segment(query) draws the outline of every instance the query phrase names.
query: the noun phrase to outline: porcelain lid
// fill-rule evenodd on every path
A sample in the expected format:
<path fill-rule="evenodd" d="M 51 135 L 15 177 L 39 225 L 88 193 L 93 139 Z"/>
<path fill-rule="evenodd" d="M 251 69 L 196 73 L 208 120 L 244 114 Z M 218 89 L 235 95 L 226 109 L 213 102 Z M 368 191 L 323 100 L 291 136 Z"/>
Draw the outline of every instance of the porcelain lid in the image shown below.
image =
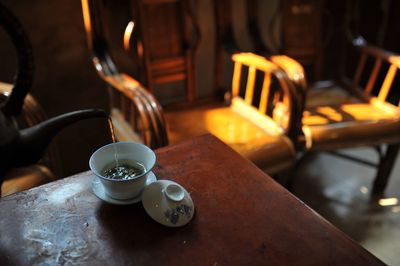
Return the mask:
<path fill-rule="evenodd" d="M 159 180 L 145 187 L 142 196 L 142 203 L 149 216 L 159 223 L 165 225 L 165 226 L 176 227 L 182 226 L 190 222 L 194 214 L 194 205 L 189 193 L 182 186 L 175 182 L 168 180 Z"/>

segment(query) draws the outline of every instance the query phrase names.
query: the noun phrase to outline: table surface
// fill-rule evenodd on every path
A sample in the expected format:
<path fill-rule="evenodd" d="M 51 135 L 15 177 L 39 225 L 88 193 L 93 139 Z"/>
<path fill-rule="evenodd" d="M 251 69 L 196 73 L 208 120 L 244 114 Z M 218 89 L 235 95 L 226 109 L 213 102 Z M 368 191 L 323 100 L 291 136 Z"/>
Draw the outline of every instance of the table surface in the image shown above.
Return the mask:
<path fill-rule="evenodd" d="M 379 260 L 325 220 L 251 163 L 243 158 L 213 136 L 205 135 L 182 143 L 157 150 L 157 164 L 153 171 L 159 179 L 171 179 L 183 185 L 190 192 L 196 207 L 195 217 L 188 225 L 178 228 L 167 228 L 152 220 L 145 212 L 141 203 L 125 206 L 112 205 L 99 200 L 91 191 L 92 173 L 86 172 L 0 199 L 0 259 L 1 263 L 27 265 L 38 264 L 131 265 L 337 265 L 382 265 Z"/>

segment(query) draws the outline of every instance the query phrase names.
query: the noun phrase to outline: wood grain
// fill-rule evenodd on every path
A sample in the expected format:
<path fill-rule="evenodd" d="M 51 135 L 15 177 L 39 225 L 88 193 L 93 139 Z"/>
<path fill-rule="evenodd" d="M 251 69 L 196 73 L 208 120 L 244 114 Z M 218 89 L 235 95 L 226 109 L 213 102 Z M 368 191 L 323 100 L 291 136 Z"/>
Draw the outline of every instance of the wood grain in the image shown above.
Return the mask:
<path fill-rule="evenodd" d="M 380 261 L 330 224 L 249 162 L 211 135 L 206 135 L 157 150 L 158 161 L 154 171 L 159 179 L 171 179 L 181 183 L 191 194 L 197 209 L 194 220 L 186 226 L 179 228 L 167 228 L 154 222 L 145 212 L 140 203 L 128 206 L 117 206 L 102 202 L 90 191 L 92 176 L 89 171 L 24 192 L 2 198 L 0 202 L 1 215 L 0 262 L 7 264 L 74 264 L 97 265 L 111 264 L 120 265 L 382 265 Z"/>

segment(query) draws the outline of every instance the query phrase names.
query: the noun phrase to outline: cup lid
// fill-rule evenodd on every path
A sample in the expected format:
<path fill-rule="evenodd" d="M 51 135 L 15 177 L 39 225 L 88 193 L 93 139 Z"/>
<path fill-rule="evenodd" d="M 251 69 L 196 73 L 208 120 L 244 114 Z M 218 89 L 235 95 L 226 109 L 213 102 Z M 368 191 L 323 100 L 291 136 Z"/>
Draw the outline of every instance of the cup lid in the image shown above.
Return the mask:
<path fill-rule="evenodd" d="M 177 227 L 185 225 L 193 219 L 194 211 L 194 205 L 192 199 L 186 189 L 177 183 L 169 180 L 159 180 L 145 187 L 142 196 L 142 203 L 145 210 L 149 216 L 160 224 L 171 227 Z"/>

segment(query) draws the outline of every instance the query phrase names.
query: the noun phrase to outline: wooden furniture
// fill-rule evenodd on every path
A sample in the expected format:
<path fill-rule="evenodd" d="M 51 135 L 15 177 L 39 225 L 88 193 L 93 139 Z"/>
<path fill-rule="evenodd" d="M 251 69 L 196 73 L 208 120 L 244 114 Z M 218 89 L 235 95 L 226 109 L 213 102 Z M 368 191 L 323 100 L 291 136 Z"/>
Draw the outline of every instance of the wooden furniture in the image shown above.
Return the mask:
<path fill-rule="evenodd" d="M 128 139 L 137 132 L 144 138 L 144 142 L 154 148 L 168 144 L 167 134 L 171 143 L 175 143 L 184 139 L 210 132 L 214 134 L 269 173 L 274 174 L 290 167 L 294 159 L 294 149 L 291 139 L 296 139 L 297 132 L 295 128 L 297 117 L 295 111 L 278 123 L 273 120 L 275 105 L 286 105 L 289 110 L 296 110 L 291 84 L 277 67 L 263 59 L 251 54 L 234 55 L 235 67 L 232 85 L 232 103 L 230 107 L 219 103 L 203 106 L 199 108 L 188 108 L 166 112 L 167 126 L 165 122 L 163 111 L 151 94 L 145 90 L 137 81 L 125 74 L 119 73 L 108 51 L 100 21 L 101 10 L 98 1 L 82 0 L 83 13 L 88 39 L 89 47 L 92 51 L 95 67 L 99 74 L 111 87 L 112 93 L 123 94 L 122 98 L 113 95 L 113 106 L 123 114 L 118 117 L 113 110 L 112 117 L 113 121 L 116 126 L 117 138 L 122 141 L 121 135 Z M 142 127 L 138 127 L 136 121 L 129 116 L 133 113 L 140 119 Z M 119 125 L 125 125 L 126 130 L 131 130 L 133 134 L 125 134 Z M 136 111 L 130 113 L 131 108 Z"/>
<path fill-rule="evenodd" d="M 220 93 L 227 86 L 223 83 L 227 72 L 223 67 L 226 63 L 224 59 L 225 54 L 230 54 L 241 52 L 251 52 L 269 59 L 273 54 L 284 54 L 294 59 L 305 67 L 308 74 L 311 74 L 313 80 L 321 77 L 322 47 L 321 26 L 322 20 L 321 15 L 323 7 L 323 2 L 311 0 L 302 1 L 296 0 L 285 0 L 279 1 L 277 10 L 272 15 L 270 24 L 263 24 L 260 10 L 263 6 L 259 0 L 245 0 L 245 18 L 242 19 L 248 33 L 252 47 L 247 49 L 239 46 L 234 33 L 234 20 L 233 13 L 237 13 L 232 10 L 233 4 L 232 0 L 215 0 L 214 5 L 217 32 L 216 41 L 216 87 Z M 274 42 L 274 34 L 278 26 L 276 22 L 279 18 L 281 22 L 279 38 L 279 43 Z M 275 51 L 266 45 L 264 35 L 267 31 L 267 38 L 270 38 L 271 45 L 275 46 Z"/>
<path fill-rule="evenodd" d="M 180 228 L 165 227 L 152 220 L 145 212 L 141 203 L 125 206 L 111 205 L 101 201 L 91 192 L 92 172 L 86 172 L 27 191 L 0 199 L 0 208 L 3 214 L 0 218 L 0 225 L 2 229 L 0 260 L 6 264 L 52 264 L 182 265 L 384 265 L 379 260 L 321 217 L 279 185 L 268 176 L 213 136 L 207 135 L 157 150 L 157 164 L 153 171 L 159 179 L 170 179 L 180 183 L 190 192 L 195 204 L 195 217 L 189 224 Z"/>
<path fill-rule="evenodd" d="M 284 0 L 278 1 L 278 7 L 275 12 L 271 14 L 271 22 L 266 24 L 262 21 L 261 16 L 266 12 L 259 12 L 264 6 L 259 2 L 262 0 L 245 0 L 245 18 L 241 20 L 245 26 L 251 42 L 252 48 L 239 47 L 236 39 L 234 35 L 234 19 L 232 11 L 232 0 L 214 0 L 214 7 L 216 16 L 217 34 L 217 62 L 222 61 L 220 53 L 227 52 L 252 52 L 258 55 L 269 57 L 274 54 L 284 54 L 293 58 L 305 66 L 308 74 L 314 78 L 319 79 L 321 74 L 322 50 L 322 41 L 321 32 L 323 1 L 307 0 Z M 269 38 L 270 43 L 274 46 L 275 51 L 267 46 L 263 34 L 267 34 L 266 38 Z M 279 31 L 279 43 L 274 39 L 274 35 L 277 30 Z M 221 79 L 217 74 L 217 84 L 220 84 Z M 278 29 L 278 18 L 281 24 Z"/>
<path fill-rule="evenodd" d="M 226 81 L 226 77 L 230 77 L 232 74 L 226 66 L 226 62 L 230 60 L 231 56 L 235 53 L 244 52 L 252 52 L 250 51 L 245 51 L 240 49 L 236 41 L 234 34 L 233 23 L 232 24 L 233 18 L 231 0 L 217 0 L 213 1 L 214 5 L 215 27 L 216 31 L 215 42 L 215 90 L 217 95 L 221 98 L 227 94 L 230 94 L 230 84 L 225 82 Z"/>
<path fill-rule="evenodd" d="M 275 174 L 289 168 L 294 160 L 295 150 L 291 140 L 297 138 L 297 122 L 296 104 L 294 100 L 292 83 L 288 81 L 285 75 L 276 66 L 259 56 L 249 53 L 239 53 L 232 56 L 234 64 L 234 71 L 232 81 L 232 99 L 229 106 L 211 105 L 189 109 L 166 112 L 166 118 L 168 122 L 168 132 L 171 143 L 175 143 L 184 139 L 209 132 L 213 134 L 268 173 Z M 290 114 L 283 119 L 277 120 L 277 114 L 280 106 L 286 106 Z"/>
<path fill-rule="evenodd" d="M 136 29 L 132 40 L 136 48 L 140 64 L 144 71 L 140 81 L 153 93 L 158 85 L 169 84 L 183 81 L 186 94 L 186 100 L 191 103 L 196 97 L 196 86 L 194 64 L 194 59 L 199 41 L 199 30 L 194 13 L 189 0 L 132 0 L 133 19 Z"/>
<path fill-rule="evenodd" d="M 308 72 L 312 79 L 320 79 L 321 65 L 321 53 L 322 39 L 321 35 L 323 1 L 317 0 L 282 0 L 281 10 L 282 12 L 282 28 L 282 47 L 280 53 L 291 57 L 298 61 L 304 66 L 312 71 Z"/>
<path fill-rule="evenodd" d="M 131 140 L 140 141 L 152 148 L 165 146 L 168 142 L 165 123 L 161 106 L 151 93 L 144 89 L 141 84 L 127 74 L 119 72 L 113 60 L 108 48 L 107 40 L 104 34 L 101 16 L 103 9 L 102 1 L 88 0 L 81 0 L 85 28 L 87 36 L 88 46 L 92 54 L 92 60 L 95 68 L 100 77 L 104 80 L 109 87 L 111 111 L 111 115 L 118 141 L 119 140 Z"/>
<path fill-rule="evenodd" d="M 335 83 L 330 82 L 328 88 L 321 83 L 313 88 L 307 88 L 304 73 L 299 64 L 285 56 L 274 56 L 270 59 L 287 72 L 289 77 L 300 87 L 299 93 L 305 102 L 298 110 L 304 110 L 302 124 L 306 150 L 329 151 L 350 147 L 369 146 L 377 149 L 379 157 L 378 171 L 372 189 L 373 195 L 379 195 L 383 193 L 399 150 L 400 140 L 400 111 L 397 100 L 390 103 L 388 99 L 397 70 L 400 66 L 400 56 L 367 44 L 362 38 L 354 39 L 354 45 L 361 52 L 360 60 L 352 81 L 345 78 Z M 365 67 L 367 59 L 373 61 L 372 73 Z M 361 76 L 367 77 L 367 82 L 363 88 L 361 84 Z M 387 150 L 382 149 L 381 145 L 387 145 Z M 370 162 L 364 162 L 368 165 L 375 165 Z M 377 91 L 377 96 L 371 93 Z M 384 78 L 378 79 L 379 74 Z"/>

